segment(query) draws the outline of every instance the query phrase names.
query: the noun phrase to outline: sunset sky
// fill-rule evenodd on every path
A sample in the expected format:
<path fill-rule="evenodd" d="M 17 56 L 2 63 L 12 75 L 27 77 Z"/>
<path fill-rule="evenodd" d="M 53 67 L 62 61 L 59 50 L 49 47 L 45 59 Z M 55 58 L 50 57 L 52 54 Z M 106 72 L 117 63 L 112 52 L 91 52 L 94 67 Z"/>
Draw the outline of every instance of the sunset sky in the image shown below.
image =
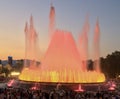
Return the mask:
<path fill-rule="evenodd" d="M 120 0 L 53 0 L 53 5 L 55 8 L 56 16 L 55 14 L 56 22 L 56 28 L 59 28 L 64 30 L 71 31 L 76 41 L 79 34 L 81 33 L 83 25 L 85 21 L 86 15 L 89 15 L 90 32 L 89 33 L 89 45 L 90 53 L 92 52 L 92 45 L 94 29 L 97 18 L 98 17 L 99 18 L 99 22 L 101 35 L 100 47 L 101 52 L 100 56 L 104 57 L 112 52 L 116 50 L 120 51 Z M 25 55 L 25 40 L 24 29 L 26 21 L 29 21 L 29 19 L 32 13 L 34 20 L 34 24 L 37 32 L 39 36 L 39 44 L 41 51 L 41 53 L 46 51 L 48 43 L 48 30 L 49 22 L 50 0 L 1 0 L 0 3 L 0 59 L 7 59 L 8 56 L 13 56 L 13 59 L 23 59 Z M 90 58 L 92 58 L 92 54 L 90 54 Z"/>

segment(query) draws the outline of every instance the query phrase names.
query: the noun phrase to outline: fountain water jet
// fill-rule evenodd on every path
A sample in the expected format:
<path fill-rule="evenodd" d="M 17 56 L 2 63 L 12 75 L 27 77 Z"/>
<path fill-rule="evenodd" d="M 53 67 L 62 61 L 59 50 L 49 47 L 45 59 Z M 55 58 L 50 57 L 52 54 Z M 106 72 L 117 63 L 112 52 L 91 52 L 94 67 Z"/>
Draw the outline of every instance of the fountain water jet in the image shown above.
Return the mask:
<path fill-rule="evenodd" d="M 24 29 L 25 33 L 25 48 L 26 46 L 25 51 L 25 59 L 24 66 L 25 66 L 29 65 L 27 64 L 27 60 L 31 60 L 29 64 L 32 68 L 36 63 L 35 61 L 39 60 L 37 59 L 38 49 L 39 49 L 37 44 L 38 40 L 38 36 L 34 27 L 32 14 L 30 18 L 30 24 L 28 28 L 28 24 L 26 21 L 25 31 Z"/>
<path fill-rule="evenodd" d="M 89 28 L 88 15 L 86 18 L 86 21 L 83 28 L 82 33 L 79 37 L 79 43 L 78 41 L 79 45 L 79 52 L 80 54 L 83 67 L 83 70 L 86 71 L 87 71 L 87 67 L 88 53 L 88 36 Z"/>
<path fill-rule="evenodd" d="M 51 8 L 49 16 L 50 21 L 49 24 L 49 36 L 51 39 L 55 30 L 55 10 L 53 6 L 52 7 L 52 2 L 51 4 Z"/>
<path fill-rule="evenodd" d="M 32 61 L 29 67 L 25 68 L 24 68 L 19 77 L 20 80 L 31 81 L 37 82 L 56 83 L 94 83 L 103 82 L 105 81 L 105 77 L 103 73 L 95 71 L 87 71 L 86 66 L 83 65 L 81 57 L 85 57 L 84 59 L 87 59 L 87 56 L 85 52 L 84 55 L 86 56 L 82 56 L 79 52 L 77 48 L 76 43 L 73 37 L 71 32 L 69 32 L 61 30 L 55 30 L 54 27 L 55 27 L 54 24 L 53 25 L 55 18 L 54 20 L 55 13 L 53 5 L 51 8 L 50 23 L 50 30 L 51 38 L 50 43 L 43 59 L 41 62 L 41 65 L 38 67 L 37 68 L 35 63 L 34 65 L 32 64 L 37 62 L 36 61 Z M 31 59 L 35 59 L 35 54 L 36 56 L 35 50 L 36 50 L 34 45 L 36 45 L 36 34 L 35 30 L 33 26 L 33 21 L 31 18 L 30 23 L 31 24 L 29 29 L 27 29 L 27 24 L 26 27 L 26 39 L 29 43 L 29 47 L 25 48 L 27 49 L 26 54 L 26 55 L 30 55 L 30 58 Z M 88 44 L 87 35 L 88 30 L 85 30 L 88 28 L 85 28 L 84 34 L 82 38 L 84 38 L 84 43 L 82 44 L 85 44 L 84 47 L 85 50 L 89 50 L 87 48 Z M 33 50 L 28 50 L 28 48 L 31 49 Z M 84 26 L 87 27 L 87 25 Z M 29 58 L 29 57 L 25 57 L 28 58 Z M 27 46 L 27 44 L 25 45 Z M 33 36 L 30 36 L 31 35 Z"/>
<path fill-rule="evenodd" d="M 95 49 L 93 49 L 95 53 L 94 54 L 94 61 L 95 59 L 94 65 L 94 69 L 99 72 L 101 71 L 100 68 L 100 63 L 99 59 L 100 55 L 100 49 L 99 51 L 100 47 L 99 49 L 100 41 L 100 31 L 98 18 L 95 26 L 94 37 L 94 43 L 93 41 L 94 46 L 92 47 Z"/>

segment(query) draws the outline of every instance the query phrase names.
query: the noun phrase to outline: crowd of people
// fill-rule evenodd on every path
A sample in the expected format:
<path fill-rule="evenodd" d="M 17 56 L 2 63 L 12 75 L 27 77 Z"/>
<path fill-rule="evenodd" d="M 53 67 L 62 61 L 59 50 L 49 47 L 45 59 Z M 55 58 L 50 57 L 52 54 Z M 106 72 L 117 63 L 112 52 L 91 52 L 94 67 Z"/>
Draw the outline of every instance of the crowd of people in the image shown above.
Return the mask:
<path fill-rule="evenodd" d="M 7 88 L 3 89 L 0 89 L 0 99 L 120 99 L 120 92 L 118 91 L 95 91 L 97 92 L 93 91 L 90 91 L 78 92 L 71 90 L 56 89 L 50 90 L 52 91 L 34 90 L 29 90 L 25 88 Z"/>
<path fill-rule="evenodd" d="M 49 85 L 48 86 L 44 85 L 43 89 L 42 86 L 38 83 L 39 84 L 35 83 L 36 84 L 30 83 L 24 83 L 16 82 L 16 80 L 12 81 L 13 83 L 14 81 L 14 87 L 8 87 L 8 86 L 4 88 L 0 88 L 0 99 L 120 99 L 120 90 L 117 90 L 120 88 L 113 90 L 104 90 L 105 88 L 103 85 L 102 88 L 99 84 L 95 86 L 90 87 L 89 88 L 87 84 L 87 89 L 89 90 L 74 90 L 70 88 L 66 88 L 66 87 L 60 84 L 55 85 L 54 87 Z M 116 85 L 110 81 L 108 84 L 109 85 L 114 87 Z"/>

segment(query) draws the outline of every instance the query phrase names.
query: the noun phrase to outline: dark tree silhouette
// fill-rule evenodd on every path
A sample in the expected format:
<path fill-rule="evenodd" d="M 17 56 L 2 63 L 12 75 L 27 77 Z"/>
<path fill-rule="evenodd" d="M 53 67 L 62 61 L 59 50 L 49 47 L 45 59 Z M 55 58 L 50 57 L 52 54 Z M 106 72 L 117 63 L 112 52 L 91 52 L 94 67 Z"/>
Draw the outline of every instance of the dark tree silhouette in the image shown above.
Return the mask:
<path fill-rule="evenodd" d="M 120 74 L 120 51 L 116 51 L 111 54 L 109 54 L 105 57 L 107 58 L 100 58 L 101 62 L 101 69 L 104 74 L 110 78 L 114 78 L 118 75 Z"/>

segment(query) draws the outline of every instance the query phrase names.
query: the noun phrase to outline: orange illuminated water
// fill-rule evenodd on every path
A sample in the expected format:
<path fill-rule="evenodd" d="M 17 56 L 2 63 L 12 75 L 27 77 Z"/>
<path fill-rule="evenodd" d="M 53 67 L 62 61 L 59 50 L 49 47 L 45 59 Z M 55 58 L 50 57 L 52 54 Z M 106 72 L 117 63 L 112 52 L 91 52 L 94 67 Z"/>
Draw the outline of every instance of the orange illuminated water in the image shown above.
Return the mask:
<path fill-rule="evenodd" d="M 41 82 L 46 82 L 50 83 L 48 82 L 59 83 L 98 83 L 103 82 L 105 81 L 105 77 L 103 73 L 99 73 L 95 71 L 89 72 L 91 71 L 87 72 L 81 72 L 78 70 L 79 71 L 75 70 L 66 70 L 66 69 L 59 71 L 54 71 L 50 70 L 52 71 L 49 70 L 43 71 L 39 69 L 38 68 L 34 69 L 25 68 L 22 72 L 22 73 L 19 78 L 20 78 L 20 80 L 28 81 Z"/>
<path fill-rule="evenodd" d="M 93 71 L 88 71 L 87 68 L 87 64 L 85 60 L 87 60 L 88 46 L 88 39 L 87 35 L 88 29 L 86 28 L 80 40 L 83 39 L 83 42 L 79 42 L 80 44 L 78 45 L 83 46 L 85 47 L 83 48 L 78 50 L 77 44 L 76 43 L 71 32 L 60 30 L 56 30 L 54 24 L 55 26 L 55 17 L 55 10 L 54 7 L 52 5 L 51 10 L 54 10 L 54 11 L 50 11 L 50 29 L 49 31 L 51 36 L 50 42 L 48 48 L 40 65 L 38 67 L 36 64 L 36 48 L 37 34 L 34 28 L 32 16 L 30 22 L 30 26 L 29 28 L 26 24 L 25 32 L 26 40 L 26 52 L 25 59 L 28 59 L 33 60 L 35 61 L 30 61 L 30 63 L 28 67 L 26 67 L 26 63 L 25 61 L 25 66 L 21 73 L 19 77 L 20 80 L 28 81 L 41 82 L 60 83 L 96 83 L 103 82 L 105 81 L 105 77 L 103 73 L 100 72 L 100 70 L 98 70 L 99 67 Z M 95 44 L 97 44 L 97 39 Z M 95 47 L 96 49 L 99 47 Z M 95 50 L 97 53 L 99 52 Z M 99 38 L 99 36 L 96 37 Z M 84 64 L 83 62 L 84 60 Z"/>

